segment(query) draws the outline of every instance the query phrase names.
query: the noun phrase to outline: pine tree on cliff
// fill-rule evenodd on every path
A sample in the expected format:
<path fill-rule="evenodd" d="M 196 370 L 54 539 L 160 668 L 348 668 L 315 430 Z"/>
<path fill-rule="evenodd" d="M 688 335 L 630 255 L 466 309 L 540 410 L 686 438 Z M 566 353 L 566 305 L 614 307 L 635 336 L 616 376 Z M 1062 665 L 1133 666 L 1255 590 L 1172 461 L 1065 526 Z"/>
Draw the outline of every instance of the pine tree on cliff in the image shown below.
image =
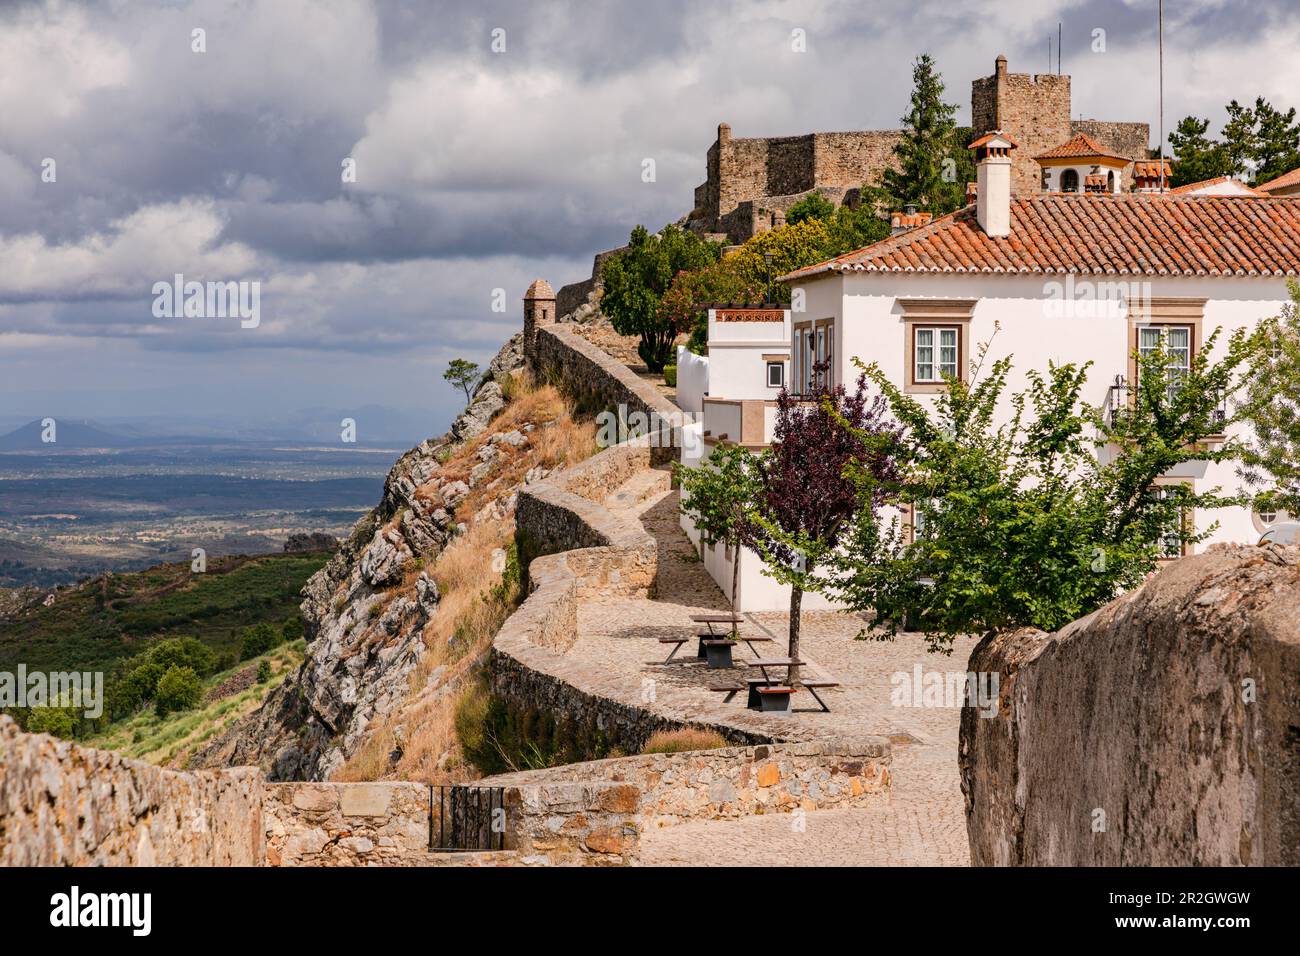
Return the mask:
<path fill-rule="evenodd" d="M 957 106 L 943 102 L 944 83 L 929 54 L 924 54 L 915 61 L 913 69 L 913 89 L 910 108 L 902 118 L 902 136 L 893 149 L 898 167 L 883 170 L 876 184 L 864 190 L 864 198 L 880 206 L 883 212 L 898 210 L 911 203 L 938 216 L 961 207 L 965 200 L 965 184 L 974 179 L 973 165 L 967 149 L 969 130 L 959 129 L 955 122 Z"/>

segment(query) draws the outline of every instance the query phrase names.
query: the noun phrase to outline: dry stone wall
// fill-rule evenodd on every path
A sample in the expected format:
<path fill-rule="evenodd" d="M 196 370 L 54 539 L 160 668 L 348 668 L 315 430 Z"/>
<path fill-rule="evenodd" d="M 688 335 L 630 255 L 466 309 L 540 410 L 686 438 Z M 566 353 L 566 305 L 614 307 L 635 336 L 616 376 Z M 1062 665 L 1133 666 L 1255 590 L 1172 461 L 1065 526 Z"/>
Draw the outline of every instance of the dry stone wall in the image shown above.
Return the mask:
<path fill-rule="evenodd" d="M 0 866 L 133 866 L 255 866 L 263 859 L 262 776 L 254 767 L 192 773 L 172 771 L 47 736 L 22 733 L 12 719 L 0 714 Z"/>
<path fill-rule="evenodd" d="M 887 741 L 879 736 L 808 743 L 778 744 L 614 758 L 581 764 L 581 778 L 626 784 L 639 795 L 636 809 L 643 828 L 656 828 L 701 819 L 727 819 L 760 814 L 862 806 L 889 788 L 890 747 Z M 484 779 L 483 784 L 511 786 L 540 785 L 574 776 L 574 766 L 563 766 Z"/>
<path fill-rule="evenodd" d="M 973 651 L 968 669 L 999 674 L 1000 712 L 994 719 L 963 710 L 959 758 L 973 865 L 1219 866 L 1223 865 L 1300 865 L 1300 549 L 1219 546 L 1172 564 L 1135 591 L 1052 635 L 1031 629 L 983 640 Z"/>

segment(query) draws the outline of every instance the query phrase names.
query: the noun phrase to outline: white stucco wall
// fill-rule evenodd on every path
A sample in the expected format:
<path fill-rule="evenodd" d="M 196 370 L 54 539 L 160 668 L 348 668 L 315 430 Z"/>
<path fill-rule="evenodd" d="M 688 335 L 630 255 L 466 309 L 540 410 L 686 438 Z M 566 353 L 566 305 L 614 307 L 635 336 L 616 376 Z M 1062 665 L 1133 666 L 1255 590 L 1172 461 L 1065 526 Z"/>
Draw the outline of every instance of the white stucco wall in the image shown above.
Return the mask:
<path fill-rule="evenodd" d="M 1064 283 L 1066 277 L 958 275 L 862 274 L 812 281 L 805 286 L 811 311 L 825 312 L 827 299 L 840 299 L 841 309 L 836 315 L 837 372 L 846 383 L 857 377 L 853 358 L 876 363 L 895 382 L 905 381 L 905 324 L 898 298 L 977 299 L 971 319 L 968 354 L 975 359 L 975 343 L 989 342 L 987 363 L 1009 355 L 1013 361 L 1006 395 L 1028 387 L 1027 370 L 1046 370 L 1050 362 L 1093 363 L 1082 399 L 1103 406 L 1115 374 L 1127 374 L 1130 349 L 1130 319 L 1120 314 L 1055 314 L 1050 310 L 1046 282 Z M 1207 340 L 1215 328 L 1223 328 L 1213 354 L 1222 356 L 1232 330 L 1253 327 L 1260 319 L 1277 314 L 1289 299 L 1284 278 L 1248 278 L 1134 277 L 1149 284 L 1144 293 L 1151 297 L 1206 298 L 1202 335 Z M 1217 520 L 1220 526 L 1206 543 L 1257 541 L 1259 533 L 1248 508 L 1231 508 L 1196 514 L 1196 527 L 1201 531 Z M 1172 477 L 1194 477 L 1198 491 L 1220 486 L 1227 494 L 1239 490 L 1233 463 L 1199 463 Z M 1129 277 L 1099 277 L 1099 281 L 1129 281 Z M 1092 277 L 1076 277 L 1078 288 Z M 923 402 L 933 402 L 928 395 L 913 395 Z M 1009 404 L 1004 403 L 1003 414 L 1009 416 Z"/>

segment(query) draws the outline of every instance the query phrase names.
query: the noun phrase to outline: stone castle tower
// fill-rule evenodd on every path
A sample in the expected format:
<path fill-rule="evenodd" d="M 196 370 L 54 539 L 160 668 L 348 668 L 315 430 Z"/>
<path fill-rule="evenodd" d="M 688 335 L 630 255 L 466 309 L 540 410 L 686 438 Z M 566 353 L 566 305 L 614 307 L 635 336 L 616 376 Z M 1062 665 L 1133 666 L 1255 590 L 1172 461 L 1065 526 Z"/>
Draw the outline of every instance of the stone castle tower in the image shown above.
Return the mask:
<path fill-rule="evenodd" d="M 1132 160 L 1148 158 L 1149 124 L 1071 119 L 1071 76 L 1055 74 L 1014 74 L 1008 72 L 1006 56 L 996 58 L 993 75 L 973 80 L 971 105 L 972 129 L 975 135 L 1000 128 L 1018 144 L 1013 156 L 1011 189 L 1013 194 L 1026 195 L 1040 190 L 1040 168 L 1033 158 L 1067 141 L 1079 133 L 1085 133 L 1108 150 Z M 1123 188 L 1127 189 L 1132 183 L 1132 164 L 1124 172 Z"/>
<path fill-rule="evenodd" d="M 724 233 L 736 243 L 780 223 L 789 207 L 815 189 L 836 203 L 855 202 L 858 186 L 874 179 L 893 162 L 893 148 L 902 135 L 898 130 L 816 133 L 799 136 L 740 138 L 723 122 L 706 158 L 707 180 L 696 188 L 692 226 L 704 233 Z M 1149 125 L 1144 123 L 1072 119 L 1071 78 L 1066 75 L 1009 73 L 1006 56 L 998 56 L 992 75 L 972 81 L 972 138 L 1000 128 L 1019 145 L 1013 152 L 1012 192 L 1023 195 L 1039 191 L 1041 173 L 1033 158 L 1083 132 L 1114 154 L 1136 160 L 1148 158 Z M 1123 189 L 1132 186 L 1132 162 L 1123 173 Z"/>

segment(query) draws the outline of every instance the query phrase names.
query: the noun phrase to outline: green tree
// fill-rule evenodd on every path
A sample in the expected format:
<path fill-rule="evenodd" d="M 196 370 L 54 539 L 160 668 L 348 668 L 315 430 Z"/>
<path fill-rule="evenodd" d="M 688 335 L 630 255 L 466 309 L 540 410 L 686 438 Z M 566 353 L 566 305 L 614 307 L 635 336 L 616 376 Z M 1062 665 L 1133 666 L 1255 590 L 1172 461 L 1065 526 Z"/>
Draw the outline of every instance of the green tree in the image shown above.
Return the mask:
<path fill-rule="evenodd" d="M 657 307 L 678 273 L 703 267 L 717 260 L 720 248 L 717 244 L 703 241 L 693 233 L 670 224 L 654 236 L 639 224 L 631 234 L 628 248 L 622 253 L 607 260 L 602 271 L 603 290 L 599 307 L 619 334 L 639 336 L 638 353 L 650 371 L 659 373 L 672 358 L 675 339 L 684 329 L 679 328 Z"/>
<path fill-rule="evenodd" d="M 1283 114 L 1262 98 L 1258 98 L 1253 112 L 1255 124 L 1255 141 L 1252 157 L 1254 168 L 1253 185 L 1266 182 L 1300 166 L 1300 124 L 1296 120 L 1297 110 L 1293 107 Z"/>
<path fill-rule="evenodd" d="M 1159 348 L 1137 359 L 1140 373 L 1130 401 L 1112 417 L 1079 401 L 1089 366 L 1051 365 L 1046 376 L 1031 370 L 1027 389 L 1010 397 L 1010 421 L 999 414 L 1011 360 L 995 361 L 988 376 L 969 384 L 952 378 L 931 409 L 902 392 L 875 364 L 865 368 L 904 429 L 882 452 L 899 461 L 899 479 L 883 483 L 868 469 L 851 468 L 864 509 L 880 500 L 913 514 L 917 530 L 910 535 L 899 519 L 859 521 L 845 547 L 833 555 L 836 596 L 857 611 L 874 611 L 884 638 L 891 638 L 905 621 L 916 621 L 933 650 L 950 651 L 955 636 L 1033 626 L 1050 632 L 1099 607 L 1152 572 L 1167 547 L 1202 541 L 1211 531 L 1196 532 L 1183 521 L 1189 509 L 1215 509 L 1241 500 L 1183 485 L 1160 485 L 1160 478 L 1183 463 L 1232 460 L 1241 452 L 1236 441 L 1205 442 L 1238 419 L 1218 417 L 1222 401 L 1237 391 L 1253 346 L 1241 332 L 1234 336 L 1222 361 L 1210 363 L 1216 332 L 1184 373 L 1175 370 L 1174 359 Z"/>
<path fill-rule="evenodd" d="M 1170 175 L 1169 185 L 1175 187 L 1233 174 L 1232 162 L 1222 144 L 1208 137 L 1209 120 L 1188 116 L 1179 122 L 1175 130 L 1169 134 L 1169 142 L 1176 156 Z"/>
<path fill-rule="evenodd" d="M 240 661 L 246 661 L 265 653 L 280 643 L 284 637 L 282 631 L 265 622 L 261 622 L 244 629 L 241 635 L 240 652 Z"/>
<path fill-rule="evenodd" d="M 965 184 L 974 178 L 973 162 L 967 149 L 970 130 L 958 128 L 955 122 L 957 106 L 943 101 L 945 89 L 942 78 L 929 55 L 919 56 L 913 66 L 913 88 L 909 111 L 901 118 L 902 136 L 893 149 L 898 168 L 883 169 L 876 183 L 864 190 L 864 199 L 869 206 L 887 207 L 883 211 L 897 210 L 910 203 L 941 216 L 965 205 Z"/>
<path fill-rule="evenodd" d="M 786 224 L 793 225 L 797 224 L 807 219 L 827 219 L 835 214 L 836 206 L 818 192 L 814 191 L 790 207 L 785 216 Z"/>
<path fill-rule="evenodd" d="M 1253 494 L 1255 509 L 1262 511 L 1284 510 L 1295 519 L 1300 519 L 1300 285 L 1293 280 L 1288 284 L 1292 302 L 1286 305 L 1279 316 L 1266 320 L 1257 328 L 1254 372 L 1246 388 L 1242 411 L 1255 434 L 1244 452 L 1238 473 Z"/>
<path fill-rule="evenodd" d="M 73 739 L 83 715 L 74 708 L 50 707 L 40 707 L 28 709 L 24 729 L 30 733 L 44 733 L 64 739 Z"/>
<path fill-rule="evenodd" d="M 444 379 L 454 386 L 462 389 L 466 397 L 467 403 L 472 398 L 470 387 L 476 380 L 479 374 L 479 365 L 459 357 L 451 361 L 444 373 Z"/>
<path fill-rule="evenodd" d="M 1225 108 L 1228 117 L 1222 129 L 1220 142 L 1205 136 L 1209 121 L 1187 116 L 1169 137 L 1178 157 L 1179 167 L 1175 168 L 1173 180 L 1176 186 L 1222 175 L 1233 175 L 1255 184 L 1269 180 L 1300 165 L 1300 124 L 1295 107 L 1282 113 L 1262 97 L 1257 97 L 1253 106 L 1246 106 L 1234 99 Z"/>
<path fill-rule="evenodd" d="M 272 668 L 269 660 L 263 660 L 259 663 L 256 675 L 256 679 L 258 683 L 266 683 L 272 678 Z"/>
<path fill-rule="evenodd" d="M 681 486 L 681 511 L 691 518 L 705 546 L 723 544 L 733 555 L 730 600 L 733 613 L 737 610 L 738 578 L 740 564 L 739 551 L 748 539 L 752 512 L 761 491 L 754 456 L 738 445 L 728 443 L 716 445 L 710 456 L 694 468 L 675 463 L 674 474 Z"/>
<path fill-rule="evenodd" d="M 1240 104 L 1234 99 L 1225 108 L 1229 118 L 1222 128 L 1222 144 L 1230 169 L 1230 174 L 1245 179 L 1249 179 L 1250 167 L 1256 148 L 1255 118 L 1253 110 Z"/>
<path fill-rule="evenodd" d="M 164 717 L 171 713 L 191 709 L 197 706 L 202 696 L 202 682 L 199 676 L 192 668 L 173 665 L 164 672 L 158 682 L 155 698 L 155 711 L 159 717 Z"/>

